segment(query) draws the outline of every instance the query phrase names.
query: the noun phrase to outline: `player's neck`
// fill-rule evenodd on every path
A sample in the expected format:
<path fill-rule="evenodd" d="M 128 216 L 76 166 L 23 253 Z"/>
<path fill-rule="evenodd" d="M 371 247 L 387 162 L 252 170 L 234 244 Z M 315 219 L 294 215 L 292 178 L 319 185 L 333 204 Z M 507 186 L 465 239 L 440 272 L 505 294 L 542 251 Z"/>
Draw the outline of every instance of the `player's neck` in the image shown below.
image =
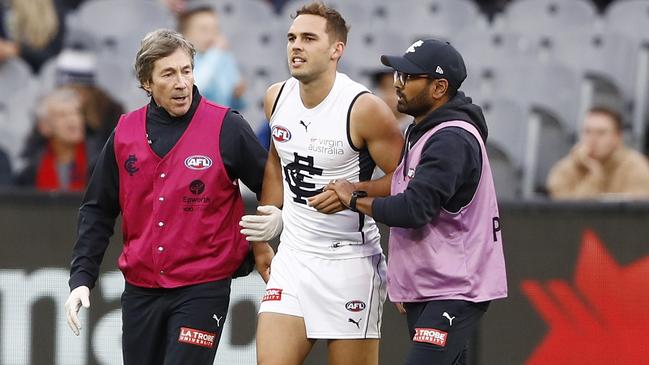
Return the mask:
<path fill-rule="evenodd" d="M 336 76 L 336 71 L 324 73 L 319 77 L 307 82 L 300 81 L 300 96 L 304 106 L 309 109 L 313 108 L 320 104 L 327 96 L 333 87 Z"/>

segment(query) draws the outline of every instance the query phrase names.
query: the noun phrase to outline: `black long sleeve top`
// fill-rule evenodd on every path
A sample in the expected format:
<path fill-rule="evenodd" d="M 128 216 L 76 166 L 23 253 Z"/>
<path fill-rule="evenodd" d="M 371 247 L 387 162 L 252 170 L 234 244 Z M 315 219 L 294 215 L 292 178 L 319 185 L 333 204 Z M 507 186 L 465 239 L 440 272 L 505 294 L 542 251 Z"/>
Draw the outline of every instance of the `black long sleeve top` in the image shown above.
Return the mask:
<path fill-rule="evenodd" d="M 114 131 L 109 138 L 99 156 L 84 196 L 78 219 L 78 238 L 74 247 L 69 284 L 71 289 L 84 285 L 92 289 L 99 275 L 99 268 L 113 232 L 116 219 L 120 212 L 119 197 L 119 173 L 114 151 Z M 238 112 L 230 110 L 225 116 L 220 133 L 220 149 L 223 162 L 230 179 L 234 180 L 239 179 L 259 196 L 261 192 L 264 169 L 268 153 L 261 145 L 248 123 Z M 196 110 L 201 97 L 198 90 L 194 88 L 193 101 L 188 113 L 180 117 L 172 117 L 152 99 L 147 110 L 146 121 L 147 138 L 154 152 L 161 157 L 165 156 L 177 142 L 188 126 Z"/>

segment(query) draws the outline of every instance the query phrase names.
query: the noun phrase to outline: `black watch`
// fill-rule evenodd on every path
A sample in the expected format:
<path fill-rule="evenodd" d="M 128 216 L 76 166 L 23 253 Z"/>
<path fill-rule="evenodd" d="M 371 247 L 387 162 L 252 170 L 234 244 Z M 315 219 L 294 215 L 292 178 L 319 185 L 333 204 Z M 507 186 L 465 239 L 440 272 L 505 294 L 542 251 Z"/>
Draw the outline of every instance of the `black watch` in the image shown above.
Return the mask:
<path fill-rule="evenodd" d="M 358 212 L 357 207 L 356 209 L 357 199 L 359 198 L 363 198 L 368 196 L 368 194 L 366 191 L 358 190 L 357 191 L 353 191 L 351 195 L 351 199 L 349 205 L 350 210 L 355 211 L 353 212 Z"/>

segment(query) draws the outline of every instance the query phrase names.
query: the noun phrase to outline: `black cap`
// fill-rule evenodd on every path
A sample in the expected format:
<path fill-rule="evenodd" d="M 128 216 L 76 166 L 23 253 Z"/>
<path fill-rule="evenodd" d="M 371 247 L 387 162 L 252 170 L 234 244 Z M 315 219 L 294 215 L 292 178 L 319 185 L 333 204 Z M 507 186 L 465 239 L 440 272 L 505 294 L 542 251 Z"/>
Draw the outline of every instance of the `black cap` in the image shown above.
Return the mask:
<path fill-rule="evenodd" d="M 467 75 L 465 64 L 463 59 L 459 52 L 448 42 L 432 39 L 415 41 L 405 52 L 403 56 L 381 56 L 381 62 L 385 65 L 391 67 L 395 70 L 410 74 L 425 74 L 437 79 L 446 79 L 450 85 L 455 86 L 458 90 Z"/>

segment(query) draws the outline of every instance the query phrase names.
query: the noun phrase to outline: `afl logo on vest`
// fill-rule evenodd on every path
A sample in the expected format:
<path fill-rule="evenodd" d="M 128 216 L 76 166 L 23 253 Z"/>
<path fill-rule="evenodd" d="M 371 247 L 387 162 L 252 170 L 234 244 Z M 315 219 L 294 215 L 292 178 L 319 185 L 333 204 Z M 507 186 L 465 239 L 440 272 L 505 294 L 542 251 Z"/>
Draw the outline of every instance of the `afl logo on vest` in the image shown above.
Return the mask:
<path fill-rule="evenodd" d="M 272 135 L 274 140 L 281 143 L 289 141 L 291 138 L 291 133 L 287 128 L 280 126 L 274 126 L 272 130 Z"/>
<path fill-rule="evenodd" d="M 212 161 L 209 157 L 201 155 L 194 155 L 186 158 L 184 162 L 185 166 L 190 169 L 195 170 L 204 170 L 212 166 Z"/>

